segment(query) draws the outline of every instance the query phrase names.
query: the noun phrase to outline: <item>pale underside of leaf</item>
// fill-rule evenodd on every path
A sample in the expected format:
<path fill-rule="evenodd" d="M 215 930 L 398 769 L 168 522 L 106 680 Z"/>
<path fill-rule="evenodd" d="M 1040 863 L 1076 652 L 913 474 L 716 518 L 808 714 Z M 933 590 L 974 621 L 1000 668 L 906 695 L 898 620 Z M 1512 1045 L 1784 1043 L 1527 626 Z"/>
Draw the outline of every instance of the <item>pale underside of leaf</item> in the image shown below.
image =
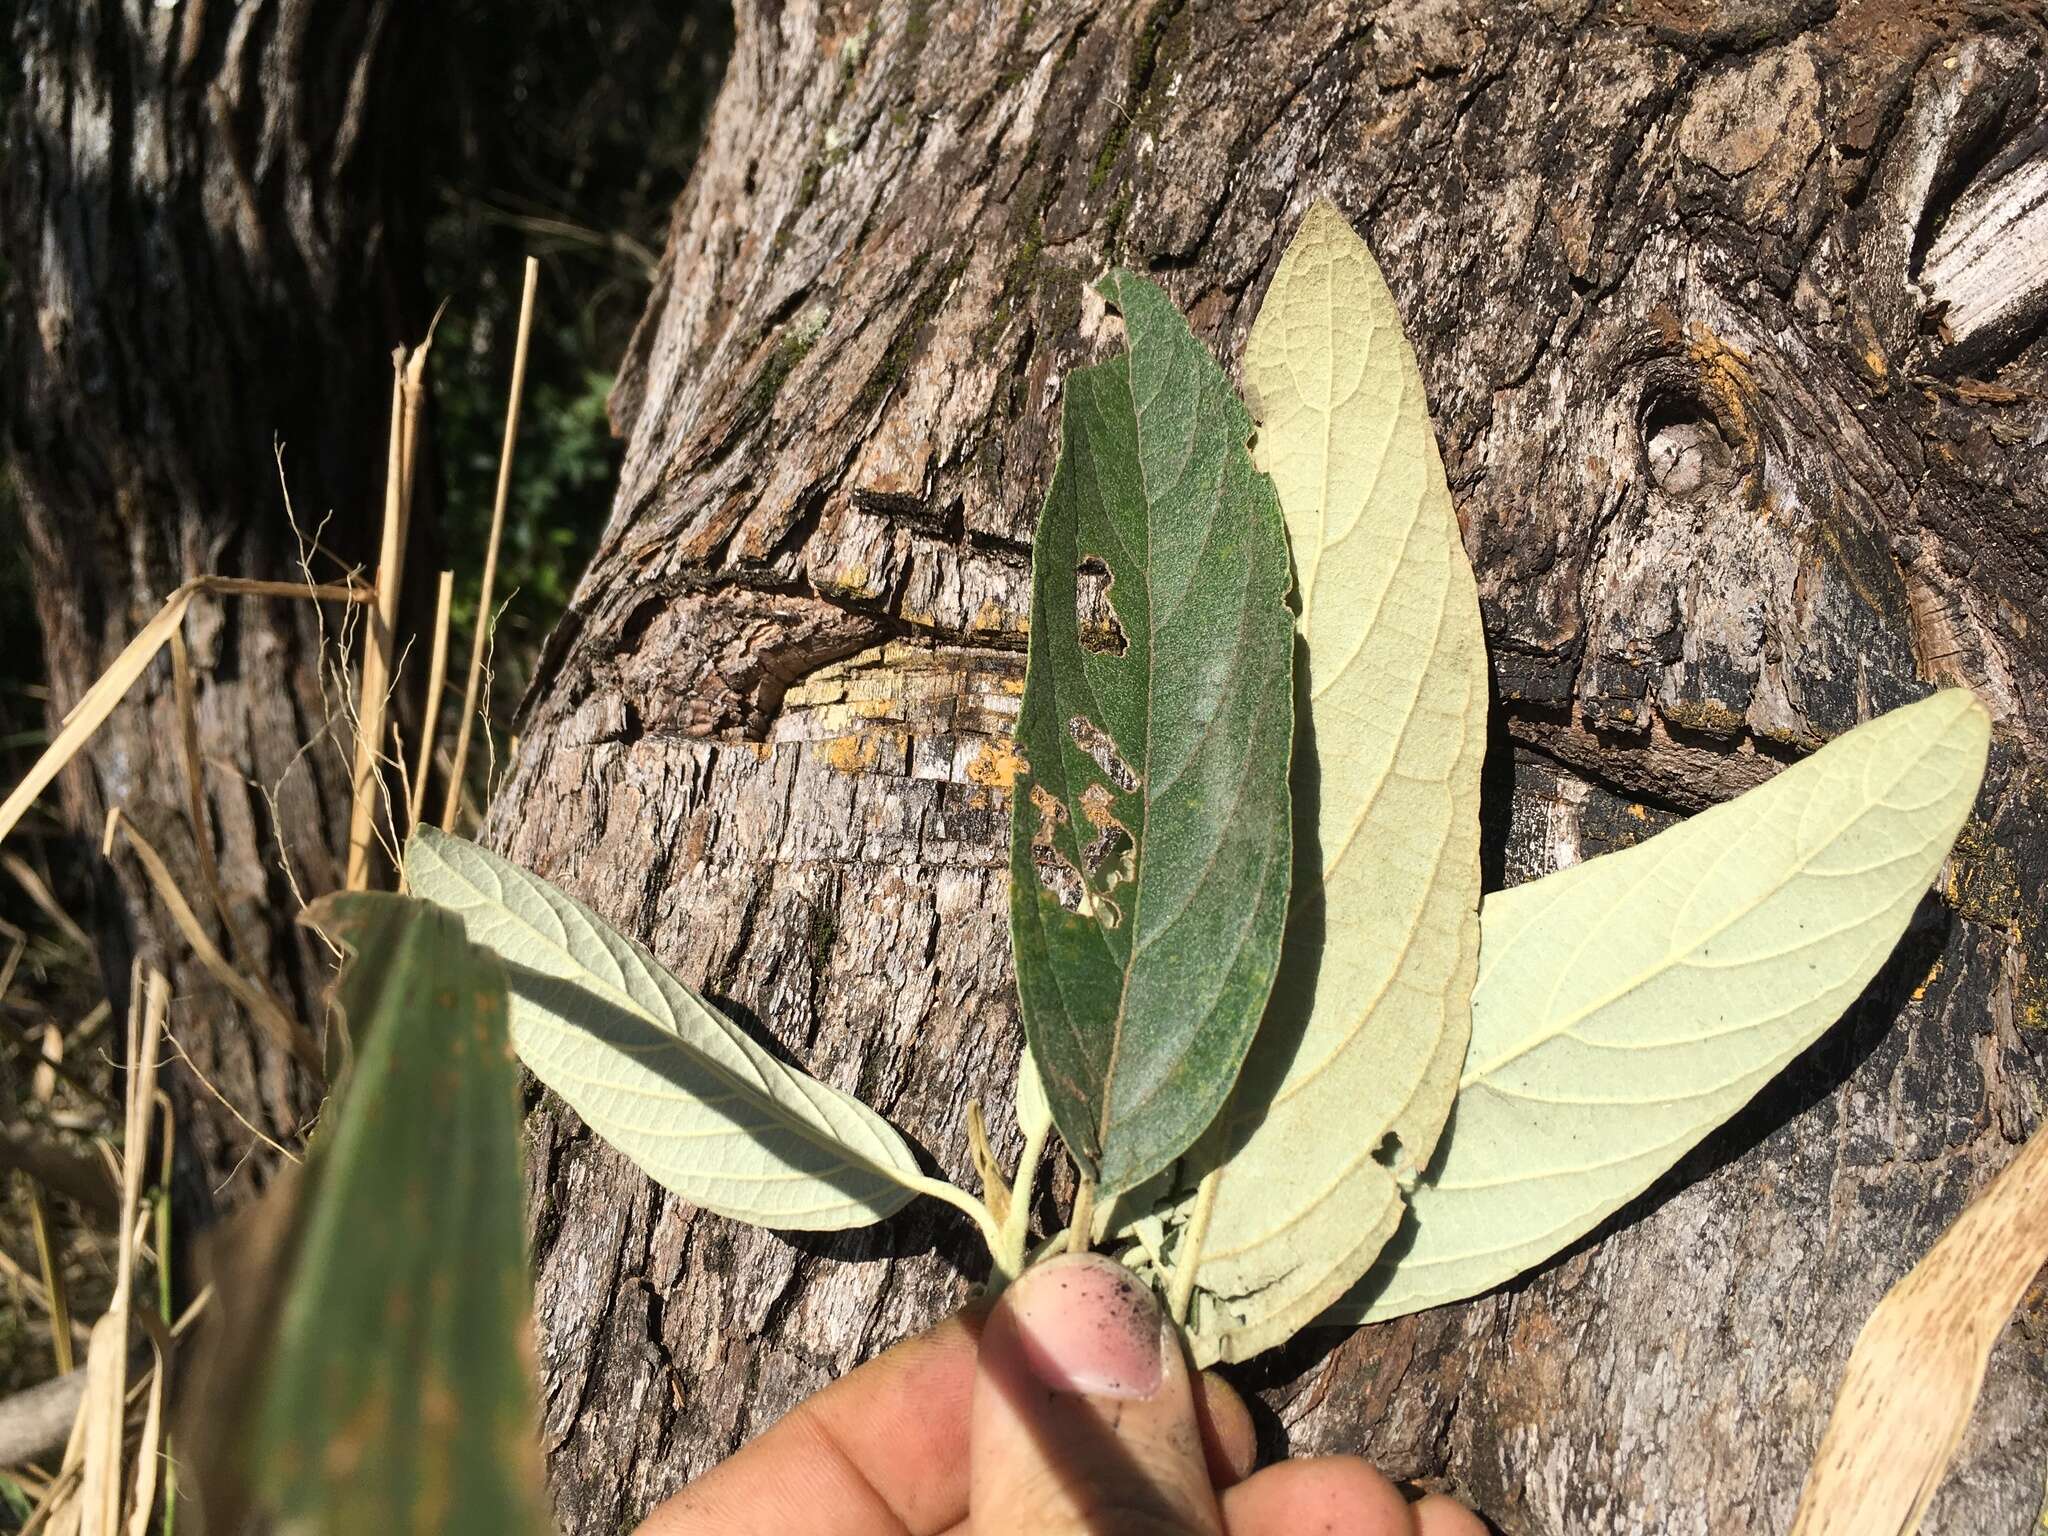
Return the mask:
<path fill-rule="evenodd" d="M 1027 1137 L 1050 1130 L 1053 1121 L 1051 1110 L 1035 1058 L 1027 1043 L 1024 1049 L 1019 1069 L 1016 1093 L 1016 1115 L 1020 1131 Z"/>
<path fill-rule="evenodd" d="M 1487 703 L 1485 650 L 1476 592 L 1428 415 L 1422 381 L 1391 293 L 1364 243 L 1327 201 L 1312 206 L 1271 282 L 1245 353 L 1245 387 L 1259 424 L 1256 462 L 1273 477 L 1286 520 L 1299 594 L 1294 785 L 1295 882 L 1279 980 L 1229 1107 L 1179 1172 L 1180 1201 L 1148 1237 L 1171 1264 L 1202 1173 L 1222 1163 L 1196 1277 L 1192 1332 L 1199 1360 L 1247 1358 L 1304 1328 L 1363 1275 L 1401 1217 L 1401 1184 L 1426 1162 L 1449 1108 L 1466 1042 L 1478 944 L 1478 800 Z"/>
<path fill-rule="evenodd" d="M 1967 691 L 1948 690 L 1865 724 L 1760 787 L 1639 844 L 1488 898 L 1470 1048 L 1454 1115 L 1427 1176 L 1410 1198 L 1411 1217 L 1367 1279 L 1332 1312 L 1329 1321 L 1379 1320 L 1476 1295 L 1547 1259 L 1632 1200 L 1838 1019 L 1884 963 L 1941 865 L 1975 798 L 1988 752 L 1989 718 Z"/>
<path fill-rule="evenodd" d="M 422 825 L 407 848 L 406 871 L 411 890 L 459 914 L 472 941 L 496 952 L 509 966 L 511 1039 L 522 1060 L 597 1132 L 666 1188 L 707 1209 L 759 1225 L 820 1231 L 864 1225 L 886 1218 L 908 1201 L 922 1175 L 908 1146 L 882 1118 L 847 1095 L 777 1060 L 673 977 L 643 946 L 612 928 L 584 905 L 484 849 Z"/>
<path fill-rule="evenodd" d="M 1016 738 L 1024 764 L 1013 790 L 1011 930 L 1024 1023 L 1061 1136 L 1106 1195 L 1130 1187 L 1171 1163 L 1210 1125 L 1235 1079 L 1274 982 L 1289 883 L 1288 755 L 1292 733 L 1286 540 L 1273 490 L 1246 451 L 1251 422 L 1215 361 L 1156 285 L 1118 270 L 1099 286 L 1124 317 L 1129 353 L 1067 377 L 1060 458 L 1034 540 L 1030 655 Z"/>

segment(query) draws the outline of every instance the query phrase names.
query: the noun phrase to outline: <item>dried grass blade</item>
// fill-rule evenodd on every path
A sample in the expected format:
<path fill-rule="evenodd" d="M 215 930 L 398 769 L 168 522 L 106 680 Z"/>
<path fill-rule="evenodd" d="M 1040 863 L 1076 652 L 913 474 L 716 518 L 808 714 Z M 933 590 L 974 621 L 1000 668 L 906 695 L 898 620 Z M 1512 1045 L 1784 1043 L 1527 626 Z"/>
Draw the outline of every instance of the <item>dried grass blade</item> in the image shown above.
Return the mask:
<path fill-rule="evenodd" d="M 53 1021 L 45 1024 L 40 1047 L 36 1052 L 37 1062 L 31 1077 L 31 1094 L 38 1102 L 49 1103 L 54 1099 L 57 1077 L 63 1069 L 63 1033 Z M 0 983 L 0 1001 L 4 1001 L 6 986 Z"/>
<path fill-rule="evenodd" d="M 206 896 L 239 964 L 253 970 L 249 947 L 231 916 L 220 878 L 205 806 L 203 772 L 196 718 L 196 693 L 187 649 L 181 626 L 173 629 L 169 639 L 181 753 L 186 781 L 188 813 L 201 880 Z"/>
<path fill-rule="evenodd" d="M 459 806 L 467 757 L 479 706 L 479 693 L 492 618 L 492 597 L 507 505 L 537 290 L 538 262 L 529 256 L 525 263 L 521 304 L 495 498 L 477 606 L 477 618 L 455 750 L 443 802 L 440 827 L 452 832 Z"/>
<path fill-rule="evenodd" d="M 366 889 L 377 799 L 378 764 L 383 748 L 385 709 L 392 666 L 402 569 L 404 512 L 405 350 L 395 350 L 387 460 L 385 505 L 379 563 L 376 574 L 377 604 L 366 630 L 359 699 L 345 883 L 348 890 Z"/>
<path fill-rule="evenodd" d="M 161 1045 L 168 1015 L 169 985 L 162 973 L 150 970 L 131 1026 L 122 1171 L 122 1202 L 115 1291 L 112 1307 L 125 1321 L 132 1299 L 134 1266 L 137 1253 L 142 1196 L 147 1177 L 148 1142 L 156 1098 L 156 1086 Z"/>
<path fill-rule="evenodd" d="M 1914 1269 L 1881 1300 L 1857 1340 L 1792 1528 L 1792 1536 L 1912 1536 L 1961 1441 L 1983 1381 L 1991 1348 L 2048 1257 L 2048 1130 L 2042 1130 L 1964 1212 Z"/>
<path fill-rule="evenodd" d="M 47 1199 L 41 1187 L 30 1177 L 27 1188 L 32 1236 L 42 1279 L 42 1298 L 51 1320 L 53 1353 L 58 1376 L 69 1375 L 75 1367 L 72 1320 L 67 1283 L 57 1256 L 54 1231 Z M 61 1065 L 62 1034 L 52 1024 L 46 1034 L 42 1056 L 44 1064 L 36 1069 L 31 1092 L 38 1102 L 48 1104 L 55 1095 L 55 1074 L 50 1064 Z M 49 1036 L 55 1033 L 59 1050 L 53 1058 L 49 1048 Z M 18 960 L 22 946 L 18 941 L 12 960 Z M 6 992 L 5 979 L 0 979 L 0 996 Z"/>
<path fill-rule="evenodd" d="M 123 1476 L 122 1453 L 126 1351 L 126 1320 L 111 1311 L 95 1322 L 88 1351 L 86 1392 L 80 1411 L 84 1430 L 79 1523 L 80 1536 L 117 1536 Z"/>
<path fill-rule="evenodd" d="M 214 576 L 202 576 L 187 584 L 204 594 L 292 598 L 360 604 L 374 603 L 376 594 L 374 588 L 355 584 L 323 584 Z"/>
<path fill-rule="evenodd" d="M 66 1536 L 77 1529 L 77 1496 L 82 1467 L 74 1463 L 68 1465 L 48 1486 L 39 1505 L 18 1536 Z"/>
<path fill-rule="evenodd" d="M 90 952 L 94 947 L 90 938 L 83 929 L 58 902 L 39 874 L 18 855 L 10 853 L 0 856 L 0 868 L 5 868 L 31 901 L 72 943 Z"/>
<path fill-rule="evenodd" d="M 123 1536 L 124 1434 L 127 1404 L 127 1341 L 133 1306 L 133 1286 L 141 1195 L 147 1171 L 148 1139 L 155 1100 L 158 1053 L 169 1005 L 169 986 L 161 973 L 150 971 L 145 985 L 134 988 L 128 1035 L 128 1072 L 122 1157 L 122 1193 L 114 1292 L 108 1311 L 94 1325 L 88 1352 L 86 1397 L 82 1409 L 85 1425 L 83 1482 L 80 1511 L 80 1536 Z"/>
<path fill-rule="evenodd" d="M 143 673 L 179 623 L 197 590 L 189 583 L 176 592 L 87 691 L 15 791 L 0 806 L 0 839 L 4 839 L 37 795 L 71 759 Z"/>
<path fill-rule="evenodd" d="M 148 1332 L 154 1352 L 154 1363 L 148 1379 L 148 1396 L 136 1454 L 136 1471 L 126 1536 L 148 1536 L 164 1459 L 164 1411 L 167 1394 L 167 1377 L 172 1356 L 172 1340 L 168 1329 L 159 1315 L 146 1309 L 136 1313 Z"/>
<path fill-rule="evenodd" d="M 324 1081 L 324 1059 L 311 1034 L 298 1024 L 268 992 L 239 973 L 216 946 L 199 921 L 156 850 L 116 807 L 109 812 L 103 847 L 110 857 L 116 828 L 124 833 L 157 894 L 198 960 L 249 1012 L 278 1045 L 290 1052 L 317 1081 Z"/>
<path fill-rule="evenodd" d="M 112 1015 L 111 1003 L 103 997 L 72 1027 L 71 1036 L 74 1042 L 81 1044 L 88 1042 Z"/>
<path fill-rule="evenodd" d="M 51 1319 L 53 1349 L 58 1376 L 67 1375 L 76 1367 L 68 1289 L 56 1251 L 54 1233 L 47 1198 L 31 1177 L 28 1185 L 31 1231 Z"/>
<path fill-rule="evenodd" d="M 453 570 L 443 570 L 439 578 L 428 683 L 421 719 L 421 736 L 409 807 L 409 827 L 417 829 L 422 818 L 427 779 L 430 771 L 442 696 L 446 681 L 446 668 L 452 600 Z"/>
<path fill-rule="evenodd" d="M 193 599 L 203 593 L 256 596 L 278 596 L 354 602 L 363 600 L 361 589 L 350 586 L 314 586 L 236 578 L 201 576 L 180 586 L 72 708 L 59 731 L 0 807 L 0 841 L 4 841 L 39 794 L 73 758 L 151 664 L 179 623 Z"/>
<path fill-rule="evenodd" d="M 136 1456 L 136 1472 L 126 1536 L 149 1536 L 163 1454 L 163 1412 L 165 1391 L 163 1361 L 161 1355 L 150 1375 L 149 1393 Z"/>
<path fill-rule="evenodd" d="M 425 393 L 424 375 L 435 333 L 447 306 L 445 298 L 431 320 L 425 337 L 407 358 L 404 374 L 404 418 L 403 422 L 400 537 L 401 553 L 409 532 L 416 470 L 418 441 Z"/>

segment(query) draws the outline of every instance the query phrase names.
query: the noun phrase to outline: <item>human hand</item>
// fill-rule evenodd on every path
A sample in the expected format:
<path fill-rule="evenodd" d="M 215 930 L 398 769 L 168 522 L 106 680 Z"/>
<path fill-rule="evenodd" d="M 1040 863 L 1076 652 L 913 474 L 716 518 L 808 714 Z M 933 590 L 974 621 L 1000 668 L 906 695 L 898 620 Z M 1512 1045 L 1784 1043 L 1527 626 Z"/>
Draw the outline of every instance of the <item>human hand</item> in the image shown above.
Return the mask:
<path fill-rule="evenodd" d="M 1388 1480 L 1357 1457 L 1288 1461 L 1253 1473 L 1254 1434 L 1246 1407 L 1219 1377 L 1193 1374 L 1148 1290 L 1111 1258 L 1091 1255 L 1052 1260 L 1027 1272 L 983 1319 L 965 1315 L 894 1348 L 795 1409 L 781 1423 L 653 1512 L 638 1536 L 994 1536 L 1296 1536 L 1485 1536 L 1477 1517 L 1438 1494 L 1410 1506 Z"/>

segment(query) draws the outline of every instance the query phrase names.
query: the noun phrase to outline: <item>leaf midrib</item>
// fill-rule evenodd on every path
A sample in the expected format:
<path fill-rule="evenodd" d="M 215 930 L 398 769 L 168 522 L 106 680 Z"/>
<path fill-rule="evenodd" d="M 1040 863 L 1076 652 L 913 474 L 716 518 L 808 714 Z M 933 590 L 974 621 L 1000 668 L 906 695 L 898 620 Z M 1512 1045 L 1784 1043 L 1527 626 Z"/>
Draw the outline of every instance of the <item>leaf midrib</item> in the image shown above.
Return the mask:
<path fill-rule="evenodd" d="M 1105 1069 L 1101 1140 L 1105 1146 L 1113 1096 L 1111 1089 L 1124 1038 L 1130 987 L 1140 959 L 1153 941 L 1142 934 L 1141 912 L 1146 885 L 1143 876 L 1151 824 L 1150 807 L 1178 779 L 1208 744 L 1224 711 L 1212 710 L 1179 773 L 1162 785 L 1154 781 L 1152 770 L 1153 729 L 1156 718 L 1155 691 L 1160 669 L 1152 662 L 1157 653 L 1159 618 L 1151 576 L 1152 517 L 1156 504 L 1145 465 L 1143 449 L 1144 411 L 1138 402 L 1133 369 L 1127 362 L 1124 378 L 1139 446 L 1137 458 L 1139 479 L 1146 510 L 1147 558 L 1144 562 L 1147 615 L 1147 654 L 1144 799 L 1147 835 L 1139 847 L 1131 916 L 1132 950 L 1123 971 L 1109 1062 Z M 1217 693 L 1227 699 L 1241 675 L 1247 635 L 1255 604 L 1252 578 L 1248 575 L 1238 607 L 1237 643 L 1231 649 L 1228 673 Z M 1227 461 L 1220 472 L 1209 515 L 1203 525 L 1203 546 L 1207 545 L 1223 510 L 1229 469 Z M 1242 953 L 1244 934 L 1256 923 L 1262 907 L 1256 902 L 1248 902 L 1231 953 Z M 1198 887 L 1221 855 L 1222 841 L 1219 837 L 1190 883 L 1190 891 Z M 1241 803 L 1253 775 L 1240 772 L 1229 810 L 1232 814 Z M 1165 1088 L 1164 1079 L 1159 1088 L 1139 1102 L 1149 1106 Z M 1198 429 L 1203 413 L 1203 396 L 1197 395 L 1195 409 Z M 1270 868 L 1274 850 L 1269 848 L 1261 869 Z M 1216 1016 L 1213 1006 L 1198 1023 L 1205 1024 Z M 1182 911 L 1194 900 L 1191 894 Z M 1292 633 L 1288 641 L 1291 655 Z"/>
<path fill-rule="evenodd" d="M 1376 992 L 1349 1013 L 1350 1025 L 1313 1067 L 1300 1073 L 1290 1069 L 1276 1091 L 1268 1115 L 1320 1079 L 1367 1028 L 1414 955 L 1417 936 L 1442 904 L 1448 827 L 1436 847 L 1400 943 Z M 1298 373 L 1289 361 L 1288 372 L 1297 408 L 1312 408 L 1320 418 L 1322 445 L 1315 478 L 1317 533 L 1312 566 L 1307 576 L 1299 630 L 1314 654 L 1315 591 L 1331 541 L 1334 501 L 1330 460 L 1337 401 L 1335 312 L 1328 296 L 1334 285 L 1335 260 L 1323 261 L 1325 343 L 1324 400 L 1313 408 L 1302 397 Z M 1325 891 L 1346 872 L 1361 829 L 1372 819 L 1417 717 L 1419 701 L 1431 685 L 1456 676 L 1442 649 L 1456 579 L 1448 574 L 1435 590 L 1435 630 L 1430 657 L 1417 676 L 1380 773 L 1362 796 L 1339 847 L 1329 859 L 1317 890 Z M 1401 578 L 1407 554 L 1423 534 L 1435 501 L 1427 476 L 1419 481 L 1390 569 L 1356 643 L 1329 673 L 1325 686 L 1309 690 L 1309 707 L 1346 679 L 1379 632 L 1386 613 L 1386 599 Z M 1346 1161 L 1317 1189 L 1290 1203 L 1296 1212 L 1281 1226 L 1211 1255 L 1214 1263 L 1228 1263 L 1283 1239 L 1376 1163 L 1368 1148 Z M 1349 539 L 1376 501 L 1401 426 L 1397 414 L 1379 445 L 1377 460 L 1343 536 Z M 1419 1080 L 1386 1123 L 1395 1124 L 1409 1111 L 1422 1087 Z M 1444 776 L 1447 780 L 1467 753 L 1469 731 L 1462 735 Z M 1356 1253 L 1356 1245 L 1326 1267 L 1331 1274 Z M 1219 1176 L 1229 1182 L 1237 1164 L 1226 1161 Z M 1299 1261 L 1274 1278 L 1276 1284 L 1304 1266 Z M 1290 906 L 1287 919 L 1315 893 L 1311 891 Z M 1390 1172 L 1380 1171 L 1388 1189 L 1398 1189 Z M 1404 398 L 1413 382 L 1404 375 L 1400 384 Z M 1374 324 L 1371 339 L 1378 342 L 1382 326 Z"/>
<path fill-rule="evenodd" d="M 1858 823 L 1888 806 L 1881 793 L 1870 796 L 1774 881 L 1770 889 L 1737 907 L 1723 920 L 1691 940 L 1682 951 L 1675 948 L 1593 1002 L 1580 1008 L 1461 1077 L 1460 1092 L 1484 1081 L 1495 1073 L 1574 1030 L 1580 1023 L 1613 1005 L 1681 963 L 1686 955 L 1697 951 L 1783 893 L 1784 888 Z M 1896 786 L 1945 740 L 1950 721 L 1903 764 L 1885 785 L 1885 793 Z M 1628 900 L 1644 881 L 1638 881 L 1623 893 L 1599 924 L 1591 925 L 1577 952 L 1582 953 L 1619 907 Z M 1741 850 L 1743 839 L 1730 838 L 1709 865 L 1709 871 Z M 1646 861 L 1646 882 L 1665 866 L 1659 862 Z M 1517 939 L 1526 941 L 1526 926 Z"/>
<path fill-rule="evenodd" d="M 1039 933 L 1039 949 L 1046 956 L 1045 967 L 1060 998 L 1059 1019 L 1066 1027 L 1076 1059 L 1086 1065 L 1090 1054 L 1080 1018 L 1070 1000 L 1066 984 L 1068 967 L 1053 963 L 1054 946 L 1047 926 L 1048 902 L 1035 898 L 1031 904 L 1032 917 Z M 1049 764 L 1039 772 L 1058 774 L 1059 793 L 1057 797 L 1064 805 L 1073 802 L 1072 781 L 1067 769 L 1064 735 L 1068 734 L 1062 702 L 1062 672 L 1055 666 L 1050 670 L 1048 683 L 1053 703 L 1051 726 L 1056 744 Z M 1090 932 L 1102 949 L 1109 963 L 1124 971 L 1124 966 L 1101 923 L 1090 924 Z M 1134 885 L 1140 887 L 1138 878 L 1144 855 L 1145 829 L 1149 822 L 1146 803 L 1140 799 L 1141 828 L 1135 840 Z M 1107 714 L 1083 666 L 1073 674 L 1092 705 L 1091 716 L 1101 716 Z M 1079 536 L 1079 514 L 1077 505 L 1073 521 L 1072 554 L 1080 556 L 1082 542 Z M 1097 1162 L 1104 1138 L 1103 1126 L 1098 1122 L 1096 1129 Z M 1062 1081 L 1061 1086 L 1066 1092 L 1085 1099 L 1085 1093 L 1076 1092 L 1073 1084 Z M 1056 1074 L 1061 1073 L 1060 1061 L 1052 1059 L 1046 1069 Z M 1109 529 L 1121 545 L 1123 537 L 1112 521 Z M 1064 410 L 1072 409 L 1073 395 L 1070 390 Z M 1104 1076 L 1104 1098 L 1107 1103 L 1107 1072 Z M 1083 425 L 1082 436 L 1090 437 L 1090 430 Z M 1117 366 L 1113 360 L 1100 366 L 1108 368 Z M 1064 465 L 1055 469 L 1056 477 L 1064 471 Z M 1085 863 L 1083 858 L 1077 864 L 1077 874 Z M 1127 356 L 1123 361 L 1127 374 L 1129 361 Z M 1070 483 L 1070 495 L 1077 495 Z M 1079 852 L 1079 841 L 1076 833 L 1076 847 Z M 1150 609 L 1148 588 L 1148 618 Z"/>

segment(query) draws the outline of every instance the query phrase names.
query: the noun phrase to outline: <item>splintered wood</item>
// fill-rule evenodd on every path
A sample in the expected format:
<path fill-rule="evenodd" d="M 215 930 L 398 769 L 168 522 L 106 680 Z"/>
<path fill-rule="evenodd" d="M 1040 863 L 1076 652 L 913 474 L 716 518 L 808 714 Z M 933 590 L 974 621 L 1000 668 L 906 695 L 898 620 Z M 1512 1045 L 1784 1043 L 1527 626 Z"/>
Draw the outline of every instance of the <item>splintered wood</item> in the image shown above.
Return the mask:
<path fill-rule="evenodd" d="M 1982 1383 L 1993 1344 L 2048 1258 L 2048 1131 L 2041 1131 L 1963 1214 L 1920 1263 L 1885 1296 L 1858 1339 L 1792 1529 L 1792 1536 L 1908 1536 L 1915 1531 L 1961 1441 Z"/>

